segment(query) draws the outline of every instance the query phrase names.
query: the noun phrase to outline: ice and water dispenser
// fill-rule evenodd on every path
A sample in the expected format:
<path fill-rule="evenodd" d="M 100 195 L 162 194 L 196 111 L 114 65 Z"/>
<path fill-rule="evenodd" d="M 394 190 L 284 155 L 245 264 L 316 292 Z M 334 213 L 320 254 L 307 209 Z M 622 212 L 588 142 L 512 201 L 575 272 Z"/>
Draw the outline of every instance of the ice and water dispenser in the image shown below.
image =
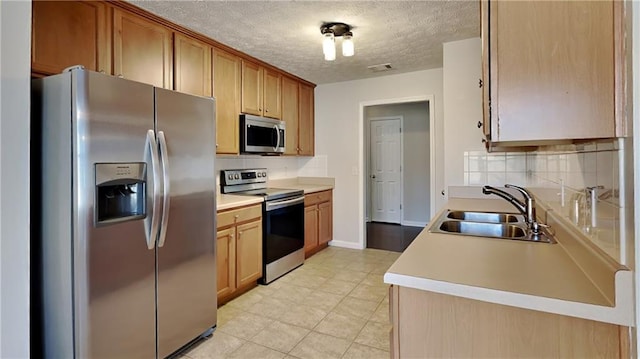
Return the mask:
<path fill-rule="evenodd" d="M 146 176 L 146 163 L 95 163 L 96 209 L 95 222 L 96 226 L 104 225 L 145 218 L 146 216 L 146 189 L 147 185 Z"/>

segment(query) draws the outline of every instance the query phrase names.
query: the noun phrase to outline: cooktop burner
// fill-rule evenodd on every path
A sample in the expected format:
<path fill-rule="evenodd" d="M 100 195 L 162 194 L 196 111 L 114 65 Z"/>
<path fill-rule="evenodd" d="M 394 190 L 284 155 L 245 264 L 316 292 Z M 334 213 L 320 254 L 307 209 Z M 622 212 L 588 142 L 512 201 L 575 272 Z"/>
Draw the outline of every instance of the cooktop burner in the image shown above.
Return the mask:
<path fill-rule="evenodd" d="M 238 195 L 244 195 L 263 196 L 267 201 L 273 200 L 290 197 L 296 196 L 300 196 L 304 194 L 303 190 L 288 189 L 276 188 L 265 188 L 263 189 L 258 189 L 245 191 L 233 192 L 233 194 Z"/>

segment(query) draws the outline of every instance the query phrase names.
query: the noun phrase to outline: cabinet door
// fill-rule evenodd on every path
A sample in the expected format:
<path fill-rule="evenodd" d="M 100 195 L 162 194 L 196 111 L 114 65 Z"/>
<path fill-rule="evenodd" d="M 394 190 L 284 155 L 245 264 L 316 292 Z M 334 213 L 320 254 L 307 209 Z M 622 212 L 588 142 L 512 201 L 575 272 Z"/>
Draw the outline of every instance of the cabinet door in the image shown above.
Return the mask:
<path fill-rule="evenodd" d="M 319 244 L 323 244 L 329 242 L 332 238 L 332 202 L 325 202 L 318 204 L 318 240 Z"/>
<path fill-rule="evenodd" d="M 310 86 L 301 83 L 299 86 L 299 155 L 310 156 L 314 156 L 314 88 Z"/>
<path fill-rule="evenodd" d="M 90 1 L 34 1 L 32 7 L 32 49 L 31 54 L 32 72 L 48 75 L 59 73 L 67 67 L 75 65 L 82 65 L 89 70 L 111 73 L 110 58 L 110 44 L 108 44 L 107 13 L 106 5 L 102 2 Z"/>
<path fill-rule="evenodd" d="M 214 49 L 214 66 L 213 71 L 214 95 L 216 99 L 216 152 L 220 154 L 237 154 L 239 151 L 239 122 L 241 90 L 241 61 L 238 57 L 218 49 Z"/>
<path fill-rule="evenodd" d="M 226 296 L 232 293 L 235 289 L 236 278 L 235 273 L 235 229 L 234 227 L 223 230 L 219 230 L 217 233 L 216 247 L 217 269 L 217 295 L 218 299 Z"/>
<path fill-rule="evenodd" d="M 298 155 L 298 119 L 299 115 L 298 96 L 298 81 L 286 76 L 282 78 L 282 120 L 286 123 L 285 151 L 285 155 Z"/>
<path fill-rule="evenodd" d="M 265 117 L 269 117 L 279 119 L 281 118 L 281 89 L 282 75 L 278 72 L 272 71 L 267 69 L 263 69 L 264 75 L 263 102 L 263 113 Z"/>
<path fill-rule="evenodd" d="M 491 139 L 495 141 L 510 141 L 580 139 L 610 137 L 615 136 L 614 103 L 614 1 L 491 1 L 489 5 L 490 18 L 491 100 Z"/>
<path fill-rule="evenodd" d="M 481 0 L 480 14 L 481 16 L 481 28 L 482 50 L 482 85 L 483 107 L 483 113 L 482 132 L 486 139 L 490 139 L 491 129 L 491 113 L 489 84 L 490 80 L 489 42 L 489 0 Z"/>
<path fill-rule="evenodd" d="M 318 209 L 318 205 L 313 205 L 305 207 L 304 220 L 305 218 L 305 254 L 307 254 L 315 249 L 318 245 L 318 214 L 317 216 Z"/>
<path fill-rule="evenodd" d="M 242 63 L 242 112 L 245 113 L 261 116 L 262 114 L 262 103 L 263 99 L 262 97 L 263 83 L 262 69 L 258 64 L 243 60 Z"/>
<path fill-rule="evenodd" d="M 113 57 L 114 65 L 114 75 L 172 90 L 172 31 L 158 24 L 135 15 L 118 9 L 114 9 L 113 23 L 114 39 Z"/>
<path fill-rule="evenodd" d="M 177 33 L 174 33 L 174 78 L 175 90 L 194 95 L 210 97 L 212 95 L 211 56 L 212 47 L 199 41 Z"/>
<path fill-rule="evenodd" d="M 242 287 L 255 281 L 262 277 L 262 221 L 260 220 L 237 226 L 236 254 L 236 261 L 237 283 L 238 287 Z"/>

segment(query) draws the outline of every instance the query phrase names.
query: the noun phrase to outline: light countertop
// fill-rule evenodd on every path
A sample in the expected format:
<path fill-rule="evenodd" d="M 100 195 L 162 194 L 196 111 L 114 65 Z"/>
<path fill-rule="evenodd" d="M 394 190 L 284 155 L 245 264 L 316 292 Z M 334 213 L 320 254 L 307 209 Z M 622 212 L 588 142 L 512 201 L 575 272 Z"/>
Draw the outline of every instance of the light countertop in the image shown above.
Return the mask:
<path fill-rule="evenodd" d="M 303 190 L 305 194 L 319 192 L 333 189 L 335 186 L 335 179 L 330 177 L 295 177 L 297 178 L 292 178 L 273 180 L 268 181 L 269 187 L 294 189 Z"/>
<path fill-rule="evenodd" d="M 617 290 L 614 304 L 580 268 L 561 244 L 550 244 L 437 233 L 431 233 L 427 226 L 385 274 L 384 279 L 386 283 L 501 304 L 624 325 L 633 325 L 633 315 L 629 311 L 626 292 Z M 462 210 L 515 212 L 513 206 L 503 200 L 483 199 L 465 199 L 453 198 L 446 204 L 445 209 Z M 632 280 L 631 271 L 616 271 L 616 285 Z M 437 215 L 431 225 L 436 224 Z"/>
<path fill-rule="evenodd" d="M 263 202 L 263 198 L 258 196 L 246 196 L 226 194 L 218 194 L 216 199 L 217 211 L 255 204 Z"/>

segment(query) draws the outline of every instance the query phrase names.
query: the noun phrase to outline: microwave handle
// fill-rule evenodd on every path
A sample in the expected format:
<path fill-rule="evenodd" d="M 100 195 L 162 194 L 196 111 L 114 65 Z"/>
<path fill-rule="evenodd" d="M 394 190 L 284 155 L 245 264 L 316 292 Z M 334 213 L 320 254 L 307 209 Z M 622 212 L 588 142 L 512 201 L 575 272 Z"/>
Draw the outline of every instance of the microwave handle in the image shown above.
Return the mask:
<path fill-rule="evenodd" d="M 276 142 L 274 147 L 274 151 L 277 151 L 278 148 L 280 143 L 280 134 L 279 127 L 276 125 L 273 126 L 273 127 L 276 132 Z"/>

